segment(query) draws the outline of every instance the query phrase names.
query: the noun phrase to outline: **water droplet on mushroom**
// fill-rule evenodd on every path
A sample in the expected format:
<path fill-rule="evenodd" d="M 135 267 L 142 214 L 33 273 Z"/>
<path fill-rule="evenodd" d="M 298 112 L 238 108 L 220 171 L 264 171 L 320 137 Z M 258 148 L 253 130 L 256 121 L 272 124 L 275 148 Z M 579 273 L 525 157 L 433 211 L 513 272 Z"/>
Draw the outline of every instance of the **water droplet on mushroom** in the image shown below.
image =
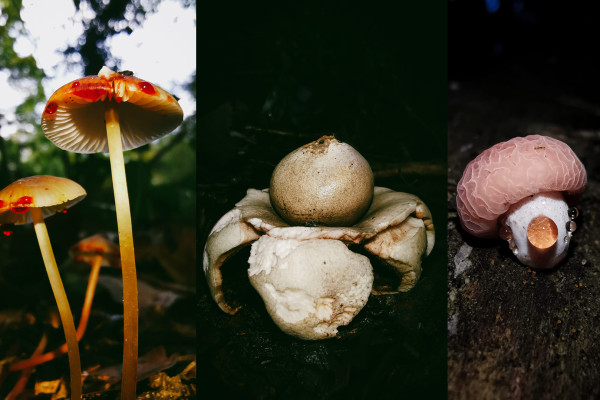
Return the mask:
<path fill-rule="evenodd" d="M 575 231 L 577 228 L 577 224 L 573 221 L 569 221 L 568 223 L 567 221 L 566 228 L 567 232 L 571 233 Z"/>
<path fill-rule="evenodd" d="M 511 228 L 507 225 L 503 225 L 500 229 L 499 231 L 499 235 L 501 239 L 505 240 L 509 240 L 513 238 L 513 236 Z"/>
<path fill-rule="evenodd" d="M 575 207 L 571 207 L 569 210 L 569 215 L 572 220 L 577 218 L 579 216 L 579 212 L 577 208 Z"/>

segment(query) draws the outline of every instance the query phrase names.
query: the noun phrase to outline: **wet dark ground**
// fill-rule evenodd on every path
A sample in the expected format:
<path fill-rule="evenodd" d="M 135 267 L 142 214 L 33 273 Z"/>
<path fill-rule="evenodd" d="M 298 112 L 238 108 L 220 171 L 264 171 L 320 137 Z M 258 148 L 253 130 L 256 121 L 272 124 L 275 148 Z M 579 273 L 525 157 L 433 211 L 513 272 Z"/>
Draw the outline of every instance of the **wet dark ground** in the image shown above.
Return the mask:
<path fill-rule="evenodd" d="M 600 180 L 600 109 L 595 65 L 578 57 L 556 57 L 531 51 L 530 55 L 523 54 L 501 60 L 494 65 L 450 82 L 449 101 L 448 218 L 448 399 L 567 399 L 598 398 L 600 394 L 600 248 Z M 588 185 L 580 200 L 578 226 L 566 260 L 550 271 L 535 272 L 518 263 L 505 242 L 498 240 L 480 240 L 472 237 L 461 229 L 456 211 L 456 186 L 467 163 L 482 151 L 496 143 L 527 134 L 544 134 L 566 142 L 579 157 L 587 169 Z"/>
<path fill-rule="evenodd" d="M 185 369 L 195 362 L 196 336 L 194 319 L 189 317 L 189 309 L 193 307 L 196 295 L 194 286 L 173 278 L 180 274 L 193 276 L 194 271 L 189 261 L 195 254 L 193 228 L 179 224 L 162 231 L 141 226 L 134 233 L 136 248 L 140 316 L 139 333 L 139 382 L 137 388 L 138 395 L 156 399 L 175 390 L 187 391 L 192 394 L 178 398 L 194 398 L 195 384 L 195 369 Z M 11 233 L 9 237 L 2 233 L 0 247 L 0 368 L 0 395 L 4 398 L 14 387 L 21 373 L 9 371 L 9 364 L 29 358 L 44 335 L 47 339 L 45 353 L 59 348 L 65 339 L 32 225 L 1 228 Z M 118 268 L 102 267 L 86 331 L 79 343 L 80 358 L 84 375 L 83 389 L 86 399 L 115 399 L 119 396 L 122 358 L 123 319 L 121 272 Z M 74 208 L 72 212 L 50 216 L 46 223 L 76 327 L 79 321 L 90 269 L 89 264 L 71 259 L 68 254 L 69 247 L 77 242 L 80 234 L 90 232 L 84 227 L 86 218 Z M 61 398 L 60 386 L 69 381 L 69 366 L 67 356 L 61 355 L 55 359 L 35 367 L 19 399 L 40 399 Z M 167 377 L 179 380 L 178 384 L 167 388 Z M 174 238 L 164 239 L 168 231 Z M 176 242 L 170 241 L 181 234 Z"/>
<path fill-rule="evenodd" d="M 195 369 L 182 373 L 195 361 L 196 345 L 195 319 L 190 312 L 196 302 L 195 279 L 196 236 L 194 223 L 195 199 L 193 195 L 195 177 L 186 163 L 194 164 L 194 158 L 179 159 L 178 173 L 171 174 L 173 167 L 169 160 L 176 157 L 173 152 L 163 150 L 164 162 L 128 162 L 127 167 L 138 280 L 139 310 L 139 358 L 141 362 L 137 394 L 159 399 L 169 391 L 161 382 L 180 378 L 179 390 L 195 391 Z M 65 339 L 32 223 L 18 226 L 4 225 L 0 228 L 0 397 L 4 398 L 14 387 L 21 373 L 8 371 L 11 364 L 29 358 L 44 335 L 47 339 L 45 352 L 61 347 Z M 85 188 L 89 196 L 65 212 L 49 216 L 45 221 L 55 257 L 76 325 L 79 321 L 91 266 L 69 257 L 69 249 L 83 238 L 102 233 L 116 244 L 118 238 L 108 160 L 99 154 L 78 158 L 78 162 L 69 165 L 73 172 L 69 176 Z M 122 358 L 123 328 L 121 269 L 102 267 L 86 331 L 80 342 L 80 359 L 86 377 L 83 384 L 84 398 L 113 399 L 119 395 Z M 32 398 L 38 389 L 37 399 L 58 398 L 59 383 L 69 382 L 69 367 L 66 354 L 34 368 L 20 399 Z M 151 184 L 151 175 L 166 174 L 174 178 L 166 183 Z M 127 152 L 126 158 L 145 150 L 141 149 Z M 169 147 L 177 151 L 186 150 L 183 142 L 181 148 Z M 48 387 L 42 394 L 40 385 Z"/>

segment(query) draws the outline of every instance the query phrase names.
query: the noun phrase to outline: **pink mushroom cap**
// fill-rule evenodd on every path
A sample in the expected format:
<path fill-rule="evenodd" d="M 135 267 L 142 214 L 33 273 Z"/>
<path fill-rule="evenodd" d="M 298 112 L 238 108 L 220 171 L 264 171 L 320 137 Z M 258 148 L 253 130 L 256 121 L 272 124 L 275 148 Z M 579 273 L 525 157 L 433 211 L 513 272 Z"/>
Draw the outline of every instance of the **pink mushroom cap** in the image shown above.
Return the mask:
<path fill-rule="evenodd" d="M 545 192 L 563 192 L 569 206 L 575 205 L 586 184 L 587 178 L 584 166 L 568 145 L 554 138 L 539 135 L 523 136 L 499 143 L 484 151 L 468 164 L 457 187 L 457 208 L 463 228 L 474 236 L 490 238 L 498 237 L 498 219 L 515 203 L 529 196 Z"/>

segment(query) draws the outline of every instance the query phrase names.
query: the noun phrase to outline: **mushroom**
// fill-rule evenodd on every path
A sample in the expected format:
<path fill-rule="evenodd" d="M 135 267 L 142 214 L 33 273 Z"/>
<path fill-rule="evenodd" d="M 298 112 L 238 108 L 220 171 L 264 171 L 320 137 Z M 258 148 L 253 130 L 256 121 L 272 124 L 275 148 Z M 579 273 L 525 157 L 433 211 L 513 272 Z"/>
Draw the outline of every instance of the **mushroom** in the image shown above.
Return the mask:
<path fill-rule="evenodd" d="M 566 256 L 571 237 L 576 228 L 574 220 L 579 214 L 575 206 L 586 185 L 586 172 L 584 166 L 567 144 L 551 137 L 532 135 L 524 137 L 519 137 L 497 144 L 486 150 L 468 164 L 457 187 L 457 208 L 463 228 L 472 235 L 485 238 L 499 237 L 507 241 L 511 250 L 523 264 L 537 269 L 552 268 Z"/>
<path fill-rule="evenodd" d="M 182 122 L 183 112 L 175 98 L 159 87 L 134 76 L 118 74 L 104 66 L 96 76 L 88 76 L 69 83 L 58 89 L 49 99 L 42 115 L 41 126 L 47 138 L 62 149 L 79 153 L 109 152 L 115 200 L 123 278 L 124 328 L 123 377 L 122 395 L 124 399 L 134 399 L 136 394 L 138 343 L 138 322 L 137 283 L 131 219 L 123 156 L 123 151 L 136 148 L 171 132 Z"/>
<path fill-rule="evenodd" d="M 82 240 L 73 246 L 69 251 L 71 257 L 76 260 L 85 262 L 91 266 L 84 302 L 76 332 L 77 341 L 80 341 L 84 334 L 86 329 L 97 284 L 99 273 L 102 266 L 120 267 L 119 254 L 119 248 L 105 237 L 103 235 L 97 234 Z M 10 371 L 15 371 L 24 369 L 50 361 L 58 356 L 67 352 L 68 348 L 66 343 L 60 347 L 52 351 L 34 356 L 30 358 L 10 365 Z"/>
<path fill-rule="evenodd" d="M 374 280 L 369 259 L 348 249 L 349 244 L 359 244 L 395 269 L 402 279 L 397 291 L 408 291 L 416 284 L 421 272 L 421 258 L 430 253 L 434 244 L 434 231 L 430 211 L 417 196 L 380 187 L 374 187 L 370 196 L 357 196 L 368 204 L 361 213 L 347 218 L 356 222 L 347 226 L 319 226 L 319 203 L 311 203 L 311 198 L 299 200 L 305 204 L 296 214 L 307 216 L 302 225 L 290 225 L 276 211 L 271 190 L 277 190 L 278 179 L 272 178 L 271 189 L 249 189 L 246 196 L 217 222 L 207 238 L 203 258 L 203 266 L 212 297 L 221 309 L 231 315 L 238 311 L 225 300 L 222 288 L 221 265 L 244 245 L 252 243 L 248 273 L 250 282 L 262 297 L 273 320 L 283 331 L 303 339 L 319 339 L 336 336 L 338 326 L 347 325 L 366 303 Z M 325 162 L 308 162 L 304 176 L 294 181 L 300 185 L 314 185 L 309 190 L 318 194 L 320 184 L 335 183 L 323 189 L 353 187 L 351 182 L 337 182 L 324 174 L 362 182 L 372 182 L 372 171 L 363 167 L 359 168 L 365 176 L 340 172 L 341 167 L 351 168 L 363 163 L 355 149 L 336 149 L 341 143 L 331 137 L 324 137 L 294 151 L 295 153 L 310 152 L 315 158 L 338 158 L 329 168 L 318 169 Z M 301 189 L 293 188 L 280 197 L 287 198 L 286 209 L 293 209 L 295 196 L 288 193 L 301 193 Z M 321 202 L 335 201 L 340 196 L 334 194 Z M 284 179 L 290 187 L 292 179 Z M 293 165 L 299 172 L 303 168 Z M 321 209 L 329 209 L 326 203 Z"/>
<path fill-rule="evenodd" d="M 86 195 L 85 190 L 78 184 L 68 179 L 50 176 L 32 176 L 17 180 L 0 191 L 0 201 L 7 205 L 10 211 L 0 213 L 0 225 L 7 224 L 13 224 L 18 225 L 33 222 L 44 263 L 57 304 L 66 339 L 70 369 L 71 399 L 80 399 L 82 394 L 81 381 L 81 367 L 76 332 L 71 311 L 54 256 L 44 219 L 59 211 L 63 211 L 83 199 Z"/>
<path fill-rule="evenodd" d="M 270 183 L 270 196 L 273 207 L 284 220 L 293 225 L 310 224 L 308 225 L 351 226 L 365 213 L 371 202 L 373 195 L 373 174 L 367 161 L 350 145 L 338 141 L 332 136 L 323 136 L 318 140 L 293 151 L 282 159 L 273 171 Z"/>
<path fill-rule="evenodd" d="M 269 313 L 275 322 L 284 332 L 306 339 L 317 339 L 336 335 L 338 326 L 348 324 L 367 302 L 373 283 L 373 273 L 368 257 L 351 252 L 342 241 L 336 240 L 327 240 L 311 239 L 302 241 L 294 239 L 277 239 L 265 235 L 252 244 L 248 273 L 251 284 L 262 297 Z"/>

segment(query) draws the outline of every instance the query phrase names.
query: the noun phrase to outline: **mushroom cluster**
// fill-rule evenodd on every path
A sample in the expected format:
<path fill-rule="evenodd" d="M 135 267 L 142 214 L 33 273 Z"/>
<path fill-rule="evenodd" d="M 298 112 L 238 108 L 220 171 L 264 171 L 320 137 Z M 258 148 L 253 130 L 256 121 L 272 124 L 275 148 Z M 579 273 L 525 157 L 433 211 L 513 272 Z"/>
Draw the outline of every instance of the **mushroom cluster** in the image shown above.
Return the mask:
<path fill-rule="evenodd" d="M 81 367 L 77 343 L 85 331 L 100 267 L 106 265 L 122 266 L 123 282 L 124 336 L 121 398 L 129 400 L 136 397 L 138 346 L 138 309 L 137 282 L 131 217 L 123 157 L 123 151 L 136 148 L 173 131 L 183 120 L 183 112 L 175 97 L 153 84 L 136 77 L 129 71 L 117 73 L 104 66 L 97 75 L 80 78 L 61 87 L 49 99 L 41 116 L 41 127 L 46 137 L 61 149 L 79 153 L 109 152 L 119 239 L 119 250 L 105 239 L 94 237 L 81 243 L 70 251 L 77 257 L 90 263 L 92 268 L 78 330 L 76 330 L 45 227 L 44 218 L 69 207 L 83 198 L 87 193 L 77 184 L 67 179 L 47 176 L 36 176 L 18 180 L 0 192 L 0 225 L 33 222 L 52 287 L 58 306 L 66 337 L 66 345 L 46 354 L 40 354 L 11 366 L 11 370 L 26 369 L 67 352 L 71 371 L 71 399 L 81 399 Z"/>
<path fill-rule="evenodd" d="M 97 75 L 84 77 L 66 84 L 57 90 L 49 99 L 42 115 L 41 126 L 46 137 L 61 149 L 79 153 L 109 152 L 115 202 L 123 280 L 124 332 L 122 399 L 134 399 L 136 395 L 138 344 L 138 314 L 137 279 L 131 217 L 123 155 L 123 151 L 136 148 L 161 137 L 172 131 L 182 122 L 183 112 L 176 99 L 170 94 L 158 86 L 134 76 L 131 72 L 117 73 L 104 66 Z"/>
<path fill-rule="evenodd" d="M 457 188 L 457 209 L 463 228 L 472 235 L 484 238 L 500 237 L 508 242 L 510 248 L 519 261 L 528 266 L 539 269 L 554 267 L 566 256 L 569 244 L 576 227 L 574 220 L 579 214 L 575 206 L 586 185 L 586 172 L 584 166 L 568 145 L 554 138 L 537 135 L 519 137 L 497 144 L 486 150 L 468 164 Z"/>
<path fill-rule="evenodd" d="M 336 336 L 338 326 L 349 324 L 367 302 L 373 286 L 373 270 L 368 257 L 349 250 L 349 244 L 361 245 L 369 252 L 394 268 L 402 279 L 396 291 L 408 291 L 416 284 L 421 272 L 421 258 L 430 253 L 434 244 L 434 231 L 431 214 L 426 205 L 416 196 L 373 185 L 373 175 L 368 163 L 355 149 L 331 136 L 325 136 L 290 153 L 275 168 L 269 189 L 249 189 L 246 196 L 217 222 L 208 236 L 203 255 L 203 266 L 212 297 L 223 311 L 233 314 L 239 310 L 227 303 L 223 295 L 221 267 L 227 259 L 245 245 L 252 243 L 249 260 L 248 276 L 251 284 L 261 296 L 272 319 L 285 332 L 303 339 L 320 339 Z"/>

